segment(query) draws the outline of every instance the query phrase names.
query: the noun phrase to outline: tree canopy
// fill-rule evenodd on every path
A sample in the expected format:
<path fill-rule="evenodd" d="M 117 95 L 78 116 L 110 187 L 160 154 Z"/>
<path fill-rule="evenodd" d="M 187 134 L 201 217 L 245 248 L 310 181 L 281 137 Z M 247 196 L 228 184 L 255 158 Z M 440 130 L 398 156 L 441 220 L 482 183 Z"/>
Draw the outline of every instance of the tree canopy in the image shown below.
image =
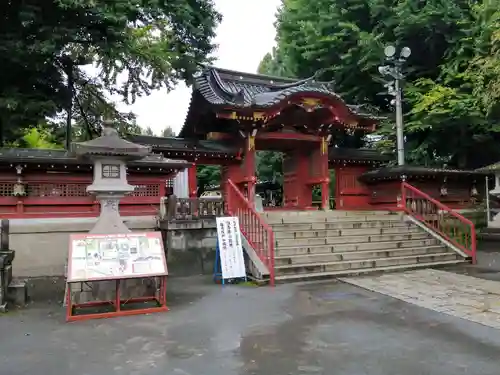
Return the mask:
<path fill-rule="evenodd" d="M 413 51 L 406 64 L 406 79 L 404 91 L 405 131 L 407 158 L 411 162 L 423 165 L 446 165 L 464 168 L 472 168 L 500 160 L 499 135 L 500 97 L 500 13 L 497 1 L 435 0 L 410 0 L 406 1 L 370 0 L 283 0 L 277 15 L 277 47 L 263 59 L 259 68 L 261 73 L 276 74 L 284 73 L 301 79 L 318 73 L 319 80 L 334 81 L 335 90 L 348 102 L 372 104 L 389 118 L 379 128 L 380 139 L 375 145 L 387 152 L 395 152 L 395 133 L 390 96 L 383 94 L 385 81 L 378 71 L 378 66 L 384 64 L 384 45 L 408 46 Z"/>
<path fill-rule="evenodd" d="M 77 116 L 86 124 L 88 133 L 95 131 L 96 119 L 104 115 L 132 124 L 134 120 L 126 114 L 120 113 L 109 99 L 110 94 L 118 95 L 127 103 L 133 102 L 138 96 L 146 95 L 152 90 L 164 87 L 170 91 L 180 79 L 188 82 L 200 64 L 209 62 L 214 46 L 212 42 L 215 28 L 221 17 L 216 11 L 212 0 L 116 0 L 112 2 L 101 0 L 28 0 L 24 1 L 3 1 L 0 5 L 0 64 L 2 68 L 0 75 L 0 140 L 16 139 L 26 128 L 36 126 L 47 119 L 52 120 L 64 111 L 68 113 L 64 122 L 74 121 Z M 94 69 L 85 69 L 91 63 Z"/>

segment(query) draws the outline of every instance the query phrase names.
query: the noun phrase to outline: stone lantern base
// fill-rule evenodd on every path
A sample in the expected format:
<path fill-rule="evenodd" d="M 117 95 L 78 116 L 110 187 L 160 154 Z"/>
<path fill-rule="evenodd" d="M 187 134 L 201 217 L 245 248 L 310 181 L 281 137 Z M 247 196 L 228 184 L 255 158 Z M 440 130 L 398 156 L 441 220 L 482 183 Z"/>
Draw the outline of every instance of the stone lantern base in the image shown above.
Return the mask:
<path fill-rule="evenodd" d="M 119 204 L 120 200 L 124 195 L 99 194 L 96 198 L 99 200 L 101 207 L 101 213 L 95 225 L 89 233 L 94 234 L 117 234 L 130 232 L 130 230 L 124 223 L 119 213 Z"/>

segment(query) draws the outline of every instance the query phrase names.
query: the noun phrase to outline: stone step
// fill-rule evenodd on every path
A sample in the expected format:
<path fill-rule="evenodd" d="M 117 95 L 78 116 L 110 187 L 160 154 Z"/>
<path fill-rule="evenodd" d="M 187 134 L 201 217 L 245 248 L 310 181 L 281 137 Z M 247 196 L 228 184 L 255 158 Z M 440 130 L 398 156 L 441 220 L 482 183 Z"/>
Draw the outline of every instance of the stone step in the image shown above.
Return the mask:
<path fill-rule="evenodd" d="M 368 242 L 349 244 L 344 243 L 338 244 L 305 245 L 300 246 L 278 247 L 275 248 L 275 257 L 298 255 L 329 253 L 340 253 L 352 251 L 375 250 L 389 250 L 401 248 L 406 248 L 426 246 L 433 246 L 439 244 L 437 240 L 433 238 L 422 240 L 390 241 Z"/>
<path fill-rule="evenodd" d="M 425 239 L 430 238 L 430 235 L 423 231 L 415 231 L 411 232 L 382 234 L 364 235 L 351 235 L 341 234 L 336 231 L 331 231 L 331 233 L 317 232 L 307 232 L 289 233 L 292 235 L 296 235 L 297 237 L 279 238 L 276 241 L 276 246 L 279 247 L 296 246 L 306 244 L 316 244 L 308 241 L 313 241 L 320 240 L 320 244 L 358 243 L 369 242 L 392 241 L 403 241 L 415 239 Z"/>
<path fill-rule="evenodd" d="M 350 243 L 342 240 L 343 237 L 302 238 L 292 239 L 284 239 L 276 241 L 275 248 L 277 252 L 286 251 L 289 249 L 307 247 L 312 249 L 314 247 L 323 247 L 327 244 L 327 247 L 336 248 L 329 252 L 350 251 L 389 248 L 412 247 L 432 245 L 438 242 L 436 239 L 432 237 L 427 236 L 419 239 L 412 239 L 397 241 L 392 240 L 369 242 L 367 237 L 366 237 L 358 242 Z"/>
<path fill-rule="evenodd" d="M 382 215 L 386 216 L 391 215 L 397 215 L 400 213 L 389 211 L 373 211 L 331 210 L 327 211 L 317 210 L 312 211 L 267 211 L 261 214 L 265 218 L 269 218 L 276 219 L 274 218 L 293 217 L 323 217 L 327 216 L 332 217 L 354 217 L 372 215 Z"/>
<path fill-rule="evenodd" d="M 400 220 L 403 215 L 399 213 L 387 214 L 377 212 L 373 213 L 360 213 L 353 215 L 338 215 L 332 211 L 328 213 L 305 214 L 299 215 L 292 214 L 288 215 L 268 215 L 264 214 L 262 217 L 268 224 L 284 224 L 307 223 L 335 222 L 350 221 L 364 221 L 387 220 Z"/>
<path fill-rule="evenodd" d="M 276 275 L 275 280 L 278 282 L 309 280 L 333 277 L 338 276 L 345 276 L 379 272 L 394 272 L 422 268 L 428 268 L 465 263 L 468 261 L 461 259 L 454 259 L 456 260 L 430 262 L 391 266 L 371 268 L 349 269 L 326 272 L 303 273 L 297 274 Z"/>
<path fill-rule="evenodd" d="M 389 250 L 385 249 L 375 250 L 371 250 L 355 251 L 343 253 L 328 253 L 312 254 L 288 256 L 279 256 L 275 258 L 275 265 L 278 266 L 297 265 L 316 264 L 343 261 L 347 261 L 365 259 L 381 259 L 385 258 L 438 253 L 443 253 L 447 251 L 445 246 L 439 245 L 433 246 L 409 248 L 404 248 Z"/>
<path fill-rule="evenodd" d="M 421 229 L 415 226 L 413 227 L 408 227 L 383 228 L 355 229 L 350 229 L 310 230 L 288 231 L 274 231 L 274 238 L 278 240 L 280 239 L 303 238 L 326 237 L 337 237 L 342 236 L 342 237 L 365 236 L 363 237 L 382 235 L 404 235 L 425 233 Z"/>
<path fill-rule="evenodd" d="M 333 223 L 322 222 L 310 223 L 280 224 L 271 224 L 273 232 L 303 231 L 314 230 L 336 230 L 355 229 L 359 230 L 387 228 L 403 228 L 416 227 L 411 223 L 406 223 L 399 219 L 394 220 L 364 221 L 345 221 Z"/>
<path fill-rule="evenodd" d="M 283 265 L 275 267 L 276 275 L 282 276 L 289 275 L 295 275 L 317 273 L 325 273 L 350 270 L 360 270 L 370 268 L 397 266 L 409 265 L 421 263 L 432 263 L 458 260 L 456 253 L 444 252 L 439 253 L 405 256 L 397 256 L 388 258 L 370 259 L 363 259 L 318 263 Z"/>
<path fill-rule="evenodd" d="M 401 215 L 377 215 L 373 214 L 371 215 L 341 216 L 324 215 L 308 216 L 296 216 L 274 217 L 268 217 L 264 218 L 267 223 L 271 225 L 278 224 L 315 223 L 330 223 L 334 222 L 355 221 L 359 222 L 382 221 L 395 221 L 401 219 Z"/>

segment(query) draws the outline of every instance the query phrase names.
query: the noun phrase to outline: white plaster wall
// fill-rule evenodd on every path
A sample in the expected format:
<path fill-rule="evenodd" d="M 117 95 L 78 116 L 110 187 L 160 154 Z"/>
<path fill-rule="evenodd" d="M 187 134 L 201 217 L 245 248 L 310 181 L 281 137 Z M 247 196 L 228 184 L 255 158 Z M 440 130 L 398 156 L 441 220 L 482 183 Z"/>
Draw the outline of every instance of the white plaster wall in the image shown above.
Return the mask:
<path fill-rule="evenodd" d="M 189 197 L 188 176 L 188 170 L 186 169 L 176 174 L 174 179 L 173 192 L 176 197 L 181 198 L 187 198 Z"/>

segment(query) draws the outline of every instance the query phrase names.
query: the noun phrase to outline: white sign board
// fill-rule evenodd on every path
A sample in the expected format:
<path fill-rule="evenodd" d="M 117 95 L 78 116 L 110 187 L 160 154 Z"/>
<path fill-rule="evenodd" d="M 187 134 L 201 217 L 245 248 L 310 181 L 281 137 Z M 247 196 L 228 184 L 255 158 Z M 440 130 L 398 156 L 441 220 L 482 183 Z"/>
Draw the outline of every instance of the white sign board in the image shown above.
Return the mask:
<path fill-rule="evenodd" d="M 160 232 L 141 232 L 135 233 L 103 235 L 81 234 L 70 234 L 70 243 L 67 282 L 91 281 L 162 276 L 168 274 L 164 249 Z"/>
<path fill-rule="evenodd" d="M 240 278 L 246 276 L 246 271 L 243 253 L 239 223 L 238 217 L 216 217 L 219 252 L 222 277 L 224 279 Z"/>

